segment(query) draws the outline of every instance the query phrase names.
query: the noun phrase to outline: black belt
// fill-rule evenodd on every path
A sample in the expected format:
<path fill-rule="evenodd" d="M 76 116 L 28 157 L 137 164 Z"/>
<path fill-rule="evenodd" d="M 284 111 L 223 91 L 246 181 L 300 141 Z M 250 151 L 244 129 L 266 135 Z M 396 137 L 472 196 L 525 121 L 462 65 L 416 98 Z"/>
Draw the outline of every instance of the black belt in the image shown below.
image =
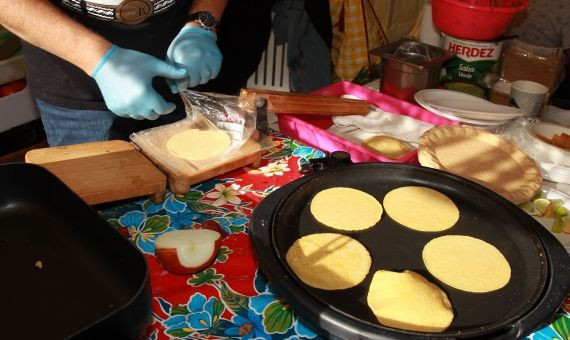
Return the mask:
<path fill-rule="evenodd" d="M 152 15 L 159 14 L 175 4 L 176 0 L 124 0 L 118 5 L 103 5 L 82 0 L 60 0 L 63 5 L 70 8 L 92 17 L 102 20 L 116 21 L 127 24 L 136 24 L 141 22 Z"/>

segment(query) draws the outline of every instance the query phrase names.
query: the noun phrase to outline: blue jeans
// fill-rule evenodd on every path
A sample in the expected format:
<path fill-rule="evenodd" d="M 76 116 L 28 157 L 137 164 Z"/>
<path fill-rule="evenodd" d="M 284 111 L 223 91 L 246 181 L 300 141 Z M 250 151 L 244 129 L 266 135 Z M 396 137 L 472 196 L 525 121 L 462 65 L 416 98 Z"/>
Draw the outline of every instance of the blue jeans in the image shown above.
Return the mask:
<path fill-rule="evenodd" d="M 107 110 L 85 110 L 71 109 L 52 105 L 38 99 L 36 100 L 47 137 L 48 144 L 51 146 L 57 146 L 109 140 L 113 139 L 128 140 L 132 133 L 166 124 L 171 124 L 186 117 L 186 113 L 182 104 L 178 105 L 176 110 L 169 114 L 160 116 L 157 120 L 137 120 L 129 118 L 122 118 Z"/>
<path fill-rule="evenodd" d="M 87 110 L 82 110 L 70 109 L 52 105 L 37 99 L 36 100 L 47 137 L 48 144 L 51 146 L 56 146 L 108 140 L 111 138 L 111 128 L 115 119 L 117 116 L 109 111 Z"/>

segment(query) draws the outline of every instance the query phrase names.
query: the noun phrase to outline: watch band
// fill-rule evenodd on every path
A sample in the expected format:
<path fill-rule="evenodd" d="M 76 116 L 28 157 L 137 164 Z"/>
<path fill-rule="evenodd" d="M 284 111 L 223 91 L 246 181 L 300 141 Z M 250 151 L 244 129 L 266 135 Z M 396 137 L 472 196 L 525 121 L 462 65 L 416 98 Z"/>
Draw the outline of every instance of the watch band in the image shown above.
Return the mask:
<path fill-rule="evenodd" d="M 198 24 L 201 28 L 209 31 L 216 32 L 219 26 L 219 23 L 212 13 L 207 11 L 199 11 L 188 15 L 187 19 L 187 23 L 194 22 Z"/>

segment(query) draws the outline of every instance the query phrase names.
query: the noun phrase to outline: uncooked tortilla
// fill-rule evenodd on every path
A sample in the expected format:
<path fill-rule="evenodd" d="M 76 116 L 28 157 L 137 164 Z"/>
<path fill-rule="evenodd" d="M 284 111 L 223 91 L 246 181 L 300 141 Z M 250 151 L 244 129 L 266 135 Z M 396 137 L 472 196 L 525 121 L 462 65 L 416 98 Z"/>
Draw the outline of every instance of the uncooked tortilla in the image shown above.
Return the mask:
<path fill-rule="evenodd" d="M 356 189 L 344 187 L 336 187 L 321 191 L 315 195 L 311 202 L 310 210 L 313 216 L 320 222 L 330 227 L 337 229 L 354 231 L 367 229 L 375 225 L 381 218 L 383 211 L 382 205 L 371 195 Z"/>
<path fill-rule="evenodd" d="M 358 241 L 345 235 L 333 233 L 320 233 L 305 236 L 295 241 L 286 254 L 286 261 L 301 281 L 312 287 L 328 290 L 336 290 L 349 288 L 357 285 L 363 281 L 371 268 L 371 257 L 366 248 Z"/>
<path fill-rule="evenodd" d="M 400 158 L 411 151 L 413 149 L 412 145 L 404 141 L 390 136 L 382 135 L 377 135 L 379 136 L 374 136 L 364 141 L 362 145 L 367 148 L 386 156 L 392 159 L 396 159 Z"/>
<path fill-rule="evenodd" d="M 458 235 L 446 235 L 432 240 L 425 245 L 422 254 L 424 263 L 431 274 L 444 283 L 457 289 L 470 292 L 481 293 L 497 290 L 503 287 L 509 282 L 511 275 L 511 268 L 507 260 L 497 248 L 490 244 L 474 237 Z"/>
<path fill-rule="evenodd" d="M 445 195 L 435 190 L 426 187 L 414 186 L 408 186 L 395 189 L 389 192 L 385 197 L 383 201 L 384 208 L 389 216 L 397 222 L 409 228 L 420 231 L 427 232 L 438 232 L 452 227 L 459 220 L 459 211 L 457 207 L 451 199 Z"/>
<path fill-rule="evenodd" d="M 173 135 L 166 143 L 167 150 L 172 154 L 176 156 L 190 160 L 199 160 L 206 159 L 221 155 L 229 148 L 231 141 L 229 136 L 226 132 L 219 130 L 211 130 L 189 129 Z"/>
<path fill-rule="evenodd" d="M 401 273 L 383 270 L 379 270 L 375 273 L 370 286 L 367 298 L 367 302 L 378 320 L 383 325 L 400 329 L 424 332 L 442 332 L 450 325 L 454 317 L 452 306 L 445 292 L 437 286 L 415 272 L 407 270 Z"/>

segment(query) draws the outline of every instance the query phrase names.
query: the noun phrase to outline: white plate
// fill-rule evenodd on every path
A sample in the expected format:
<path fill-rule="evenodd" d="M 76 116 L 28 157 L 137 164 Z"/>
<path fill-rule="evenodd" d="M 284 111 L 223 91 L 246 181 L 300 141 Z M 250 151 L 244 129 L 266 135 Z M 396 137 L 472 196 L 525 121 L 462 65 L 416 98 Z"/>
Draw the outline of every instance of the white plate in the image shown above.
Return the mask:
<path fill-rule="evenodd" d="M 460 100 L 434 100 L 427 103 L 433 105 L 444 107 L 450 110 L 454 110 L 458 111 L 467 112 L 503 114 L 519 116 L 524 114 L 520 109 L 513 107 L 502 105 L 495 104 L 491 102 L 476 102 Z"/>
<path fill-rule="evenodd" d="M 488 101 L 479 97 L 478 97 L 461 92 L 448 90 L 438 89 L 425 89 L 417 92 L 414 96 L 417 102 L 418 99 L 426 103 L 433 101 L 441 101 L 445 100 L 456 101 L 464 101 L 476 103 L 488 103 Z"/>
<path fill-rule="evenodd" d="M 426 104 L 417 103 L 423 107 L 428 110 L 435 114 L 448 119 L 461 122 L 467 124 L 471 125 L 484 126 L 494 126 L 503 124 L 507 122 L 508 120 L 495 121 L 481 120 L 470 119 L 462 117 L 457 116 L 450 112 L 446 112 L 438 110 Z"/>
<path fill-rule="evenodd" d="M 565 232 L 557 233 L 552 233 L 552 227 L 554 222 L 554 218 L 545 218 L 533 216 L 538 222 L 551 232 L 552 235 L 556 237 L 565 248 L 570 254 L 570 234 L 564 233 Z M 546 191 L 546 199 L 562 199 L 564 203 L 563 207 L 564 206 L 567 210 L 570 209 L 570 197 L 564 192 L 562 192 L 551 187 L 551 185 L 547 183 L 544 183 L 542 189 Z"/>
<path fill-rule="evenodd" d="M 553 182 L 560 183 L 570 184 L 570 168 L 560 165 L 544 162 L 538 162 L 539 167 L 543 175 L 544 179 L 549 180 Z M 570 204 L 569 207 L 570 209 Z"/>
<path fill-rule="evenodd" d="M 516 114 L 517 115 L 505 114 L 496 114 L 480 112 L 466 112 L 462 111 L 431 104 L 428 105 L 441 112 L 447 113 L 460 118 L 482 121 L 490 122 L 495 121 L 505 122 L 512 119 L 522 115 Z"/>
<path fill-rule="evenodd" d="M 520 109 L 501 105 L 494 104 L 490 102 L 483 103 L 466 101 L 450 100 L 434 100 L 427 102 L 427 104 L 441 111 L 445 111 L 450 112 L 457 116 L 470 119 L 483 120 L 503 121 L 525 115 Z"/>
<path fill-rule="evenodd" d="M 494 126 L 504 124 L 509 120 L 497 121 L 477 120 L 460 117 L 457 116 L 452 113 L 448 112 L 444 112 L 436 109 L 427 104 L 420 100 L 416 99 L 416 102 L 421 106 L 427 110 L 435 114 L 440 116 L 454 121 L 458 121 L 466 124 L 480 126 Z"/>
<path fill-rule="evenodd" d="M 548 112 L 544 114 L 544 120 L 545 120 L 558 124 L 568 127 L 570 127 L 570 110 L 558 110 L 554 111 Z"/>
<path fill-rule="evenodd" d="M 495 126 L 503 124 L 512 118 L 504 118 L 497 120 L 490 120 L 464 117 L 449 111 L 440 110 L 428 104 L 431 101 L 458 101 L 471 102 L 475 104 L 486 104 L 491 103 L 486 100 L 475 96 L 460 92 L 448 90 L 434 89 L 425 89 L 417 92 L 414 96 L 414 98 L 419 105 L 428 110 L 442 117 L 472 125 L 487 126 Z"/>
<path fill-rule="evenodd" d="M 529 147 L 531 151 L 542 159 L 554 164 L 558 164 L 563 166 L 570 167 L 570 152 L 566 149 L 556 146 L 545 141 L 538 137 L 539 134 L 547 138 L 551 138 L 555 135 L 564 133 L 565 134 L 570 134 L 570 128 L 567 128 L 558 124 L 543 122 L 532 122 L 525 125 L 524 130 L 523 130 L 532 142 Z"/>

